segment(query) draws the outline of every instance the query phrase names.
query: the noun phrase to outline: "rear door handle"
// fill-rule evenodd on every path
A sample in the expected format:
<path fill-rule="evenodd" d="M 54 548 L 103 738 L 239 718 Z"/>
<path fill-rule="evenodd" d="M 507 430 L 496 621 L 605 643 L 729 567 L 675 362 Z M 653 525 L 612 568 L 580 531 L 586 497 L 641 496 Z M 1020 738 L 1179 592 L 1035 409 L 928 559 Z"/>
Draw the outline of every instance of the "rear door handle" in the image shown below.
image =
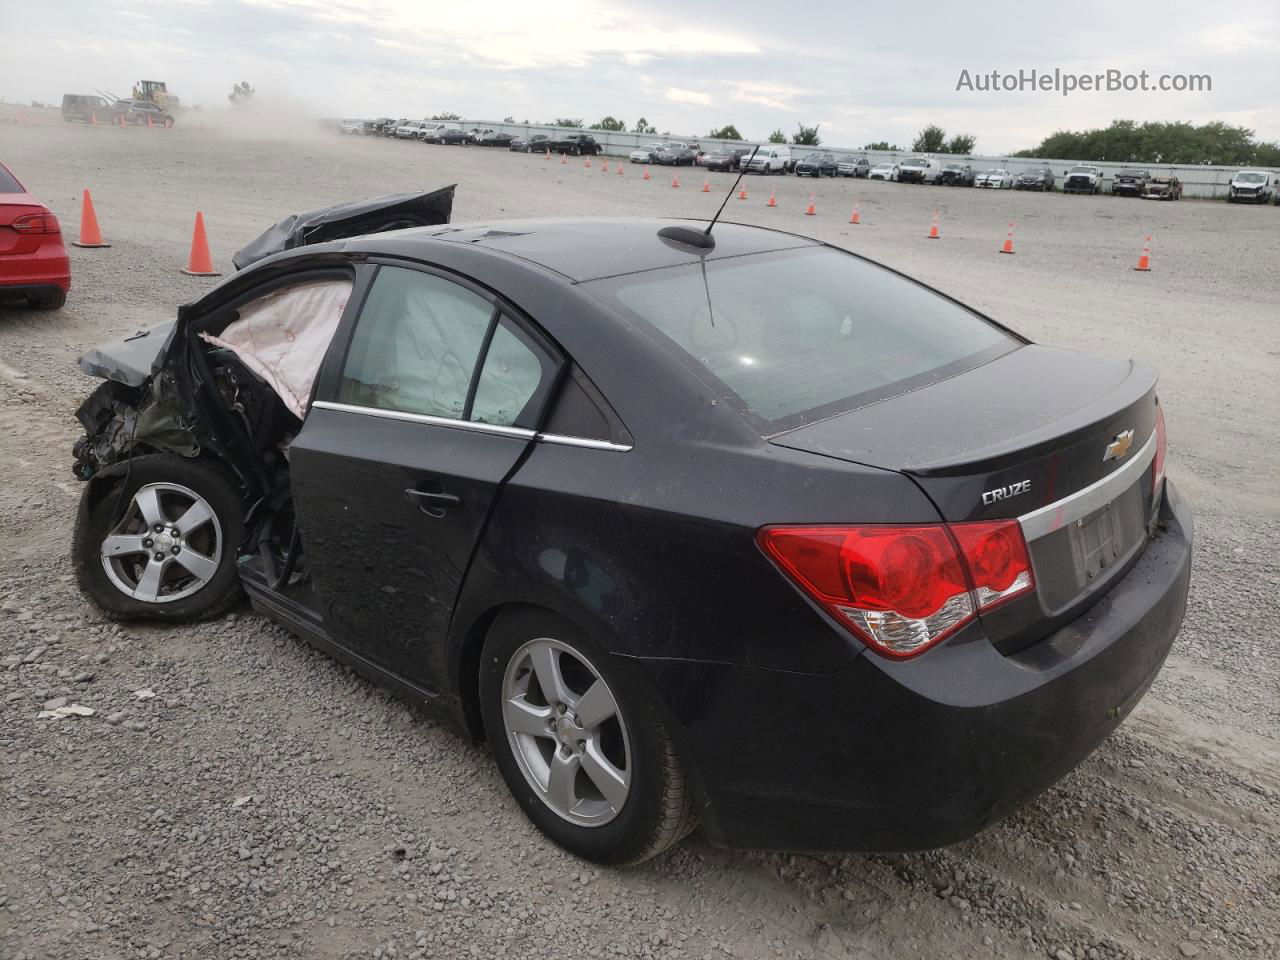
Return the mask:
<path fill-rule="evenodd" d="M 419 490 L 415 488 L 406 488 L 404 492 L 405 498 L 410 502 L 416 502 L 422 512 L 434 518 L 441 518 L 445 516 L 448 510 L 460 506 L 462 502 L 458 496 L 446 493 Z"/>

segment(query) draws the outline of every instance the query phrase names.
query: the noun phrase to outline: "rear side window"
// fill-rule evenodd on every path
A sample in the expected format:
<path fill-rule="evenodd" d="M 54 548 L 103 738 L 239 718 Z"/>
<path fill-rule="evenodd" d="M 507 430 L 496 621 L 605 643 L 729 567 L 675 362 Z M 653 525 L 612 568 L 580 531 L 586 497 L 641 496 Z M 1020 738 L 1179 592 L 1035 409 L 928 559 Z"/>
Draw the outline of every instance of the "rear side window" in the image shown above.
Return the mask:
<path fill-rule="evenodd" d="M 828 248 L 754 255 L 673 268 L 598 281 L 583 286 L 614 307 L 635 318 L 768 436 L 951 376 L 1013 350 L 1022 342 L 983 318 L 924 287 L 865 260 Z"/>
<path fill-rule="evenodd" d="M 25 192 L 23 188 L 7 169 L 0 165 L 0 193 L 21 193 Z"/>
<path fill-rule="evenodd" d="M 506 426 L 528 421 L 522 414 L 539 409 L 554 378 L 555 362 L 543 348 L 504 316 L 495 329 L 478 378 L 469 418 L 475 421 Z"/>

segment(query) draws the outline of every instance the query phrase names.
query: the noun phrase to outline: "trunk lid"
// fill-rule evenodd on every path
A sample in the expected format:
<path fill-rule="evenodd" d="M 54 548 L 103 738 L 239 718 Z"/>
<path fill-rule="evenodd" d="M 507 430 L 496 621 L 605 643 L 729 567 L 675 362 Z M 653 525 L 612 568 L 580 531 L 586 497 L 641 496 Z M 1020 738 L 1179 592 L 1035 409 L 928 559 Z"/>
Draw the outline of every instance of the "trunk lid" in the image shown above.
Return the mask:
<path fill-rule="evenodd" d="M 954 522 L 1019 518 L 1031 553 L 1037 588 L 1035 593 L 984 615 L 989 635 L 1005 653 L 1021 648 L 1077 615 L 1136 560 L 1144 546 L 1153 505 L 1151 461 L 1154 449 L 1156 371 L 1126 359 L 1111 359 L 1028 345 L 965 373 L 772 438 L 776 445 L 901 472 L 912 478 L 933 501 L 944 519 Z"/>

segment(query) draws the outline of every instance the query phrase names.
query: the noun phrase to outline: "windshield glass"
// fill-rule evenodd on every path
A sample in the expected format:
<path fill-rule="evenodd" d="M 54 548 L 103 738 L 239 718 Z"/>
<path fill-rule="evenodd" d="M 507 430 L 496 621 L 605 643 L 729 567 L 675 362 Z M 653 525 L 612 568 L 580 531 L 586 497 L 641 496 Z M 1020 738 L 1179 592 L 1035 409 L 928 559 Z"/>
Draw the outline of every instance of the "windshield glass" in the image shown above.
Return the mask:
<path fill-rule="evenodd" d="M 1237 180 L 1240 182 L 1251 183 L 1261 183 L 1265 181 L 1265 175 L 1258 173 L 1242 173 L 1237 176 Z"/>
<path fill-rule="evenodd" d="M 910 158 L 903 161 L 902 166 L 922 167 L 926 165 L 927 161 L 915 158 Z"/>
<path fill-rule="evenodd" d="M 1145 171 L 1133 169 L 1125 169 L 1127 170 L 1122 170 L 1117 173 L 1117 177 L 1139 177 L 1146 176 Z"/>
<path fill-rule="evenodd" d="M 607 279 L 583 285 L 612 307 L 637 320 L 767 435 L 793 428 L 950 376 L 1016 348 L 1020 341 L 974 313 L 916 283 L 855 256 L 825 247 L 710 261 L 704 271 L 696 264 Z"/>
<path fill-rule="evenodd" d="M 1079 173 L 1088 174 L 1095 173 L 1094 168 L 1083 166 L 1072 167 L 1070 172 L 1073 174 Z"/>

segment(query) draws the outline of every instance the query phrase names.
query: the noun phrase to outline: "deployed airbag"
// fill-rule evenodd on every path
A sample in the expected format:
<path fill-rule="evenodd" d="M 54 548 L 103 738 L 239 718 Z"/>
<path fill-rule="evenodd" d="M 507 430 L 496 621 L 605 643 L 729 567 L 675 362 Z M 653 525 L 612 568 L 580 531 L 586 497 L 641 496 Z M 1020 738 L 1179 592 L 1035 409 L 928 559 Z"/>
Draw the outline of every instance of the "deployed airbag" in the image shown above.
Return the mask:
<path fill-rule="evenodd" d="M 298 247 L 338 239 L 410 227 L 446 224 L 450 221 L 455 184 L 429 192 L 389 195 L 319 209 L 286 217 L 236 253 L 232 261 L 237 271 L 272 254 Z"/>
<path fill-rule="evenodd" d="M 304 418 L 315 379 L 351 292 L 352 281 L 342 279 L 317 281 L 290 286 L 253 301 L 240 309 L 238 317 L 217 336 L 201 333 L 201 338 L 210 344 L 232 350 L 244 365 L 270 385 L 290 411 L 300 419 Z"/>

